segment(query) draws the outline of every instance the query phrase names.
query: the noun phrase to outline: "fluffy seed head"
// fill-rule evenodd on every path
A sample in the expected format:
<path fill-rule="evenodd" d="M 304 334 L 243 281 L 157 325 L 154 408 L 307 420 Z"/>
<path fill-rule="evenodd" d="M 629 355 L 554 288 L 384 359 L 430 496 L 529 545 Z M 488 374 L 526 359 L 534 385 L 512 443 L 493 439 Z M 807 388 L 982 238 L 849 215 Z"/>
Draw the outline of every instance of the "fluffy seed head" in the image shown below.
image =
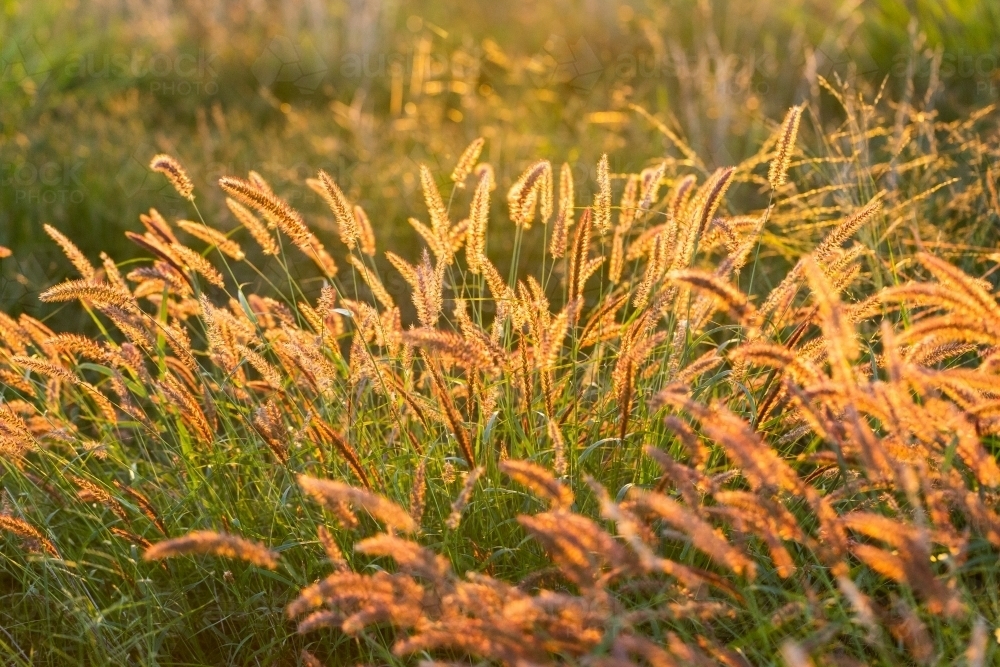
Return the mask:
<path fill-rule="evenodd" d="M 171 156 L 166 154 L 159 154 L 154 157 L 150 164 L 150 168 L 154 171 L 164 174 L 181 197 L 186 199 L 193 200 L 193 185 L 186 172 L 177 160 Z"/>
<path fill-rule="evenodd" d="M 781 127 L 776 146 L 776 152 L 769 169 L 768 180 L 772 188 L 776 189 L 787 182 L 787 173 L 792 155 L 794 151 L 797 134 L 803 109 L 802 104 L 792 107 L 787 113 Z"/>
<path fill-rule="evenodd" d="M 192 532 L 180 537 L 156 543 L 147 549 L 143 555 L 144 560 L 150 561 L 186 555 L 203 554 L 238 559 L 269 569 L 276 569 L 278 562 L 278 554 L 259 543 L 237 536 L 220 532 L 203 530 Z"/>
<path fill-rule="evenodd" d="M 21 537 L 35 540 L 41 545 L 42 549 L 54 558 L 60 558 L 59 553 L 54 544 L 47 538 L 34 526 L 27 522 L 12 516 L 5 514 L 0 514 L 0 529 L 12 533 Z"/>
<path fill-rule="evenodd" d="M 177 222 L 178 226 L 193 236 L 204 242 L 217 247 L 219 251 L 237 261 L 241 261 L 246 258 L 238 243 L 229 239 L 226 235 L 219 231 L 206 226 L 199 223 L 187 220 L 182 220 Z"/>
<path fill-rule="evenodd" d="M 315 478 L 305 475 L 299 475 L 298 480 L 302 490 L 327 506 L 337 505 L 345 503 L 368 512 L 374 517 L 387 525 L 400 531 L 410 533 L 415 531 L 417 527 L 416 523 L 408 513 L 395 503 L 377 494 L 350 486 L 342 482 Z"/>
<path fill-rule="evenodd" d="M 237 219 L 250 234 L 262 250 L 265 255 L 277 255 L 279 251 L 278 246 L 264 224 L 247 208 L 232 198 L 227 197 L 226 202 L 227 206 Z"/>
<path fill-rule="evenodd" d="M 330 209 L 335 215 L 341 240 L 350 249 L 354 249 L 360 237 L 360 234 L 354 212 L 350 203 L 341 189 L 327 172 L 320 170 L 318 176 L 318 180 L 321 186 L 320 191 Z"/>
<path fill-rule="evenodd" d="M 598 164 L 597 173 L 597 184 L 598 190 L 594 196 L 594 226 L 602 236 L 611 229 L 611 205 L 612 207 L 609 167 L 607 154 L 603 154 Z"/>
<path fill-rule="evenodd" d="M 479 137 L 470 144 L 462 153 L 451 175 L 451 180 L 456 183 L 457 187 L 464 187 L 466 177 L 467 177 L 477 163 L 482 150 L 485 144 L 485 138 Z"/>

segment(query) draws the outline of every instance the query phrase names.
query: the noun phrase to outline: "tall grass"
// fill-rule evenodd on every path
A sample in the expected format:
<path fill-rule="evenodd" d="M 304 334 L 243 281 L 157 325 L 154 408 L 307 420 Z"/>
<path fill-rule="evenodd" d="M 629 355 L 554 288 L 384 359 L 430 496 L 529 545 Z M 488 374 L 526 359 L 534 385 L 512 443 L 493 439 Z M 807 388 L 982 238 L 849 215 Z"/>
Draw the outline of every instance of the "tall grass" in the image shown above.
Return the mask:
<path fill-rule="evenodd" d="M 449 173 L 463 148 L 479 134 L 489 139 L 487 157 L 505 183 L 539 154 L 571 160 L 580 183 L 605 152 L 615 172 L 640 171 L 647 156 L 672 148 L 671 141 L 647 124 L 630 122 L 629 102 L 657 112 L 664 125 L 685 138 L 697 159 L 712 167 L 735 164 L 753 153 L 767 134 L 769 121 L 806 98 L 815 112 L 829 113 L 838 103 L 821 87 L 820 78 L 848 80 L 865 90 L 883 85 L 892 99 L 930 100 L 926 110 L 950 121 L 996 99 L 991 36 L 999 30 L 993 6 L 956 0 L 943 16 L 934 2 L 805 0 L 788 4 L 752 1 L 640 3 L 631 0 L 488 3 L 410 2 L 359 0 L 222 1 L 201 5 L 175 0 L 140 3 L 106 0 L 72 3 L 43 0 L 9 4 L 1 14 L 0 84 L 0 245 L 19 247 L 17 260 L 5 263 L 0 308 L 39 316 L 36 295 L 64 266 L 37 222 L 54 224 L 92 258 L 104 250 L 122 262 L 139 256 L 122 234 L 139 214 L 153 207 L 173 219 L 193 216 L 163 178 L 148 179 L 142 168 L 156 152 L 180 158 L 199 184 L 255 169 L 286 194 L 317 231 L 327 232 L 323 199 L 297 185 L 321 168 L 334 176 L 358 204 L 376 203 L 384 249 L 397 251 L 418 240 L 405 221 L 421 214 L 416 165 L 423 161 L 442 175 Z M 308 60 L 315 48 L 324 68 L 321 80 L 289 81 L 264 67 L 281 44 Z M 198 204 L 213 211 L 224 203 L 221 189 L 202 187 Z M 908 31 L 912 12 L 919 11 L 921 21 Z M 497 256 L 500 263 L 512 254 L 510 244 Z M 60 326 L 82 327 L 81 319 L 66 320 Z M 649 146 L 648 152 L 625 150 L 625 146 Z"/>
<path fill-rule="evenodd" d="M 990 164 L 998 150 L 983 128 L 995 119 L 990 109 L 951 123 L 916 108 L 871 100 L 824 82 L 841 105 L 839 126 L 826 133 L 814 108 L 794 108 L 748 160 L 711 169 L 670 129 L 671 148 L 636 171 L 615 172 L 613 155 L 599 160 L 585 183 L 557 155 L 536 159 L 517 177 L 498 176 L 479 141 L 441 172 L 414 166 L 427 216 L 410 222 L 422 246 L 382 256 L 377 210 L 364 211 L 326 171 L 307 183 L 329 204 L 340 244 L 327 246 L 289 199 L 255 172 L 219 180 L 238 225 L 223 222 L 223 206 L 202 209 L 204 186 L 169 155 L 152 159 L 190 206 L 180 221 L 151 209 L 127 235 L 146 259 L 121 263 L 89 257 L 54 227 L 47 230 L 79 275 L 43 291 L 41 301 L 85 312 L 94 335 L 53 331 L 41 319 L 0 314 L 3 588 L 1 647 L 11 663 L 312 664 L 381 663 L 624 664 L 982 664 L 994 657 L 992 632 L 1000 623 L 994 562 L 999 546 L 996 379 L 1000 313 L 991 281 L 995 260 L 976 220 L 1000 213 Z M 663 122 L 637 109 L 634 123 Z"/>

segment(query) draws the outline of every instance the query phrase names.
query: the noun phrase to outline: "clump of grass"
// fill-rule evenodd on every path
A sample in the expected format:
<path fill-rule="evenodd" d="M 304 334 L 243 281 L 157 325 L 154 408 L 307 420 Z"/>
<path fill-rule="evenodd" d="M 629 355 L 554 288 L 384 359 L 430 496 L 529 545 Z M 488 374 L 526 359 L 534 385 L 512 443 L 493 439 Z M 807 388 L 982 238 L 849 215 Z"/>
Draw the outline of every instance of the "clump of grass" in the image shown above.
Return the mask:
<path fill-rule="evenodd" d="M 30 618 L 10 638 L 19 645 L 68 623 L 85 630 L 78 646 L 49 647 L 57 657 L 209 662 L 271 660 L 487 661 L 503 664 L 753 664 L 766 661 L 900 664 L 987 658 L 984 628 L 997 625 L 994 561 L 999 545 L 996 374 L 1000 311 L 990 283 L 924 248 L 914 253 L 891 231 L 905 212 L 939 210 L 937 182 L 917 193 L 880 186 L 895 164 L 855 165 L 872 183 L 818 182 L 827 158 L 795 157 L 805 110 L 797 106 L 755 157 L 731 167 L 699 170 L 688 157 L 655 160 L 640 173 L 612 173 L 607 155 L 595 168 L 594 207 L 579 207 L 571 168 L 562 166 L 557 190 L 551 161 L 535 160 L 508 188 L 506 217 L 490 204 L 495 172 L 479 160 L 484 142 L 476 141 L 458 160 L 447 199 L 429 167 L 418 169 L 428 221 L 411 221 L 427 245 L 407 257 L 387 252 L 385 271 L 368 217 L 324 171 L 315 182 L 336 220 L 349 271 L 338 266 L 303 216 L 257 174 L 220 180 L 241 228 L 224 233 L 208 223 L 144 215 L 145 234 L 129 234 L 152 258 L 124 275 L 110 258 L 98 269 L 61 233 L 49 231 L 81 275 L 42 293 L 48 303 L 80 302 L 101 335 L 58 334 L 31 317 L 2 316 L 0 435 L 6 488 L 0 527 L 23 546 L 6 556 L 7 585 L 31 597 Z M 272 281 L 238 245 L 246 232 L 285 280 Z M 764 209 L 734 210 L 731 193 L 756 188 L 772 201 Z M 490 242 L 503 233 L 518 239 L 505 278 Z M 535 266 L 518 265 L 521 244 L 537 242 L 545 259 Z M 210 559 L 164 558 L 191 554 L 223 556 L 229 569 L 218 575 Z M 253 292 L 242 276 L 259 271 L 269 285 Z M 989 189 L 973 181 L 962 197 L 985 199 Z M 304 257 L 322 276 L 314 283 L 299 271 Z M 177 238 L 175 225 L 205 246 L 193 248 Z M 158 160 L 167 177 L 183 186 L 178 169 Z M 929 131 L 967 132 L 947 123 Z M 137 634 L 136 613 L 151 624 Z"/>

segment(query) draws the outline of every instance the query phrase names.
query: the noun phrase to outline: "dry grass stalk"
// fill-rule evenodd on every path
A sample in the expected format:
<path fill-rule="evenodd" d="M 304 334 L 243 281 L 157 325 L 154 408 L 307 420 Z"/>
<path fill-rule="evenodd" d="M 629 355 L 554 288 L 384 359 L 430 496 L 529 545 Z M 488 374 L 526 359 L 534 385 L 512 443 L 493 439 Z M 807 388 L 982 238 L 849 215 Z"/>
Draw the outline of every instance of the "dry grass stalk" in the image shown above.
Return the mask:
<path fill-rule="evenodd" d="M 141 547 L 145 550 L 150 548 L 153 544 L 148 540 L 130 531 L 116 526 L 108 528 L 110 532 L 117 537 L 137 546 Z"/>
<path fill-rule="evenodd" d="M 730 544 L 721 531 L 715 528 L 699 517 L 690 509 L 663 494 L 646 492 L 634 488 L 628 495 L 637 505 L 657 515 L 671 525 L 689 536 L 693 545 L 708 555 L 720 564 L 732 570 L 735 574 L 753 579 L 755 575 L 756 565 L 737 548 Z"/>
<path fill-rule="evenodd" d="M 552 477 L 550 473 L 543 468 L 527 461 L 508 460 L 500 463 L 500 470 L 514 481 L 527 487 L 544 500 L 555 510 L 569 510 L 573 504 L 574 496 L 572 490 Z"/>
<path fill-rule="evenodd" d="M 244 345 L 236 344 L 235 351 L 253 367 L 269 385 L 272 389 L 280 389 L 283 383 L 280 372 L 259 353 Z"/>
<path fill-rule="evenodd" d="M 143 558 L 148 561 L 158 560 L 180 556 L 202 554 L 242 560 L 257 566 L 273 570 L 277 568 L 279 555 L 262 544 L 234 535 L 212 531 L 202 530 L 192 532 L 180 537 L 156 543 L 144 551 Z"/>
<path fill-rule="evenodd" d="M 429 168 L 422 164 L 420 168 L 420 180 L 425 202 L 430 218 L 430 229 L 435 238 L 442 239 L 451 225 L 445 205 L 433 175 Z"/>
<path fill-rule="evenodd" d="M 538 160 L 528 167 L 508 191 L 507 200 L 511 219 L 516 225 L 525 229 L 529 229 L 538 209 L 543 223 L 547 221 L 552 214 L 553 200 L 553 180 L 551 163 L 547 160 Z"/>
<path fill-rule="evenodd" d="M 317 533 L 319 540 L 323 547 L 328 559 L 336 570 L 345 570 L 349 567 L 341 549 L 328 530 L 323 526 L 318 526 Z"/>
<path fill-rule="evenodd" d="M 318 180 L 320 184 L 320 193 L 335 216 L 341 241 L 352 251 L 357 245 L 361 237 L 360 230 L 351 204 L 340 188 L 327 172 L 320 170 L 318 174 Z"/>
<path fill-rule="evenodd" d="M 131 293 L 124 289 L 111 285 L 80 280 L 65 282 L 45 290 L 38 298 L 44 302 L 60 302 L 78 300 L 89 302 L 97 306 L 115 306 L 127 312 L 134 313 L 138 310 Z"/>
<path fill-rule="evenodd" d="M 492 185 L 491 176 L 486 173 L 477 186 L 472 200 L 469 222 L 468 236 L 466 246 L 467 263 L 470 273 L 479 274 L 486 255 L 485 251 L 490 202 L 489 195 Z"/>
<path fill-rule="evenodd" d="M 657 200 L 658 195 L 662 180 L 666 170 L 667 166 L 666 162 L 661 162 L 656 168 L 650 171 L 645 169 L 641 177 L 641 182 L 642 188 L 640 192 L 640 201 L 638 207 L 638 212 L 647 212 Z"/>
<path fill-rule="evenodd" d="M 426 478 L 426 474 L 427 458 L 422 458 L 414 473 L 413 482 L 411 489 L 409 509 L 409 513 L 416 523 L 420 524 L 424 513 L 427 487 Z"/>
<path fill-rule="evenodd" d="M 153 157 L 150 163 L 150 169 L 165 175 L 179 195 L 184 199 L 193 200 L 193 185 L 189 177 L 184 169 L 176 159 L 169 155 L 165 154 L 160 154 Z"/>
<path fill-rule="evenodd" d="M 224 177 L 219 180 L 220 187 L 231 197 L 243 204 L 257 210 L 274 226 L 284 232 L 301 251 L 305 254 L 330 278 L 338 272 L 336 265 L 321 243 L 305 224 L 300 214 L 296 211 L 284 200 L 278 197 L 268 188 L 263 188 L 253 182 L 233 177 Z"/>
<path fill-rule="evenodd" d="M 314 416 L 310 424 L 312 431 L 319 441 L 332 445 L 345 460 L 366 488 L 372 489 L 372 476 L 366 471 L 356 450 L 335 430 L 318 416 Z"/>
<path fill-rule="evenodd" d="M 548 432 L 553 444 L 553 450 L 554 460 L 553 469 L 558 476 L 563 476 L 567 474 L 569 465 L 567 459 L 566 444 L 559 423 L 553 419 L 549 419 L 547 427 Z"/>
<path fill-rule="evenodd" d="M 572 169 L 568 163 L 563 163 L 560 169 L 558 209 L 551 233 L 549 252 L 555 258 L 560 258 L 565 255 L 567 246 L 569 228 L 574 224 L 574 210 L 575 202 Z"/>
<path fill-rule="evenodd" d="M 277 197 L 269 188 L 265 189 L 250 181 L 232 177 L 224 177 L 219 180 L 220 187 L 231 197 L 243 204 L 257 210 L 266 217 L 271 224 L 280 228 L 294 241 L 307 238 L 308 231 L 300 215 L 283 200 Z"/>
<path fill-rule="evenodd" d="M 210 262 L 197 252 L 180 244 L 174 244 L 170 249 L 174 255 L 185 269 L 189 271 L 200 275 L 211 284 L 221 289 L 225 289 L 225 282 L 222 275 Z"/>
<path fill-rule="evenodd" d="M 280 409 L 275 401 L 271 400 L 261 406 L 254 413 L 253 422 L 258 432 L 263 438 L 280 463 L 287 464 L 289 459 L 288 446 L 288 435 Z"/>
<path fill-rule="evenodd" d="M 804 105 L 798 105 L 792 107 L 787 113 L 779 131 L 774 157 L 771 163 L 768 174 L 768 182 L 774 190 L 787 183 L 787 173 L 795 145 Z"/>
<path fill-rule="evenodd" d="M 476 461 L 473 448 L 474 443 L 468 430 L 465 425 L 461 414 L 456 406 L 439 367 L 436 361 L 424 355 L 424 360 L 428 368 L 435 394 L 444 411 L 446 421 L 457 441 L 461 452 L 466 461 L 471 467 Z"/>
<path fill-rule="evenodd" d="M 172 375 L 167 375 L 158 384 L 168 404 L 175 406 L 177 409 L 182 421 L 191 427 L 199 441 L 205 444 L 211 444 L 215 441 L 213 429 L 197 401 L 185 387 Z"/>
<path fill-rule="evenodd" d="M 182 220 L 177 222 L 178 227 L 208 244 L 216 246 L 220 252 L 237 261 L 244 261 L 245 255 L 238 244 L 219 231 L 198 223 L 187 220 Z"/>
<path fill-rule="evenodd" d="M 46 224 L 42 226 L 46 232 L 62 249 L 67 257 L 85 281 L 93 282 L 95 279 L 95 270 L 93 266 L 85 256 L 67 237 L 50 225 Z"/>
<path fill-rule="evenodd" d="M 470 174 L 477 163 L 480 155 L 485 144 L 485 138 L 479 137 L 467 146 L 461 154 L 451 175 L 451 179 L 456 185 L 456 187 L 464 187 L 466 178 Z"/>
<path fill-rule="evenodd" d="M 90 481 L 79 477 L 72 477 L 71 481 L 79 488 L 78 497 L 81 501 L 88 502 L 97 502 L 105 506 L 109 509 L 124 522 L 128 525 L 129 519 L 123 507 L 113 496 L 104 489 Z"/>
<path fill-rule="evenodd" d="M 395 302 L 375 273 L 360 259 L 354 255 L 350 255 L 348 259 L 350 263 L 358 272 L 371 291 L 376 300 L 381 304 L 383 308 L 390 310 L 395 307 Z"/>
<path fill-rule="evenodd" d="M 264 254 L 274 256 L 280 252 L 277 244 L 265 226 L 250 210 L 234 199 L 227 197 L 226 204 L 236 218 L 250 234 L 254 240 L 260 247 Z"/>
<path fill-rule="evenodd" d="M 36 541 L 44 551 L 54 558 L 60 558 L 60 555 L 53 542 L 47 538 L 34 526 L 27 522 L 7 514 L 0 514 L 0 529 L 14 534 L 26 539 Z"/>
<path fill-rule="evenodd" d="M 421 264 L 415 266 L 411 265 L 397 255 L 390 252 L 386 253 L 387 258 L 402 275 L 413 291 L 413 303 L 417 311 L 418 320 L 424 327 L 435 328 L 443 306 L 442 294 L 445 264 L 439 260 L 437 265 L 432 264 L 426 247 L 423 251 Z"/>
<path fill-rule="evenodd" d="M 866 205 L 854 213 L 832 231 L 817 247 L 811 254 L 812 258 L 819 263 L 825 262 L 844 242 L 853 237 L 855 233 L 874 218 L 882 209 L 882 198 L 885 194 L 881 191 Z"/>
<path fill-rule="evenodd" d="M 446 522 L 447 527 L 452 530 L 456 530 L 460 524 L 463 515 L 479 477 L 484 472 L 484 468 L 480 467 L 476 467 L 467 474 L 461 490 L 451 507 L 451 512 Z"/>
<path fill-rule="evenodd" d="M 726 282 L 716 275 L 693 269 L 672 271 L 666 274 L 665 279 L 671 282 L 682 283 L 696 290 L 702 291 L 709 295 L 737 321 L 743 323 L 751 322 L 754 318 L 756 311 L 745 295 L 730 283 Z"/>
<path fill-rule="evenodd" d="M 594 196 L 594 224 L 599 234 L 604 235 L 611 229 L 611 212 L 612 202 L 608 158 L 605 153 L 599 161 L 597 169 L 597 191 Z"/>
<path fill-rule="evenodd" d="M 583 214 L 574 236 L 569 258 L 569 266 L 566 279 L 568 291 L 568 302 L 572 303 L 580 296 L 587 278 L 588 258 L 590 248 L 592 215 L 591 208 L 586 208 Z"/>
<path fill-rule="evenodd" d="M 405 533 L 415 532 L 418 526 L 412 517 L 398 505 L 376 494 L 353 487 L 338 481 L 319 479 L 304 475 L 298 475 L 299 484 L 305 492 L 329 508 L 338 511 L 340 504 L 345 503 L 368 512 L 375 518 L 392 528 Z"/>
<path fill-rule="evenodd" d="M 374 258 L 376 250 L 376 242 L 373 228 L 367 214 L 360 205 L 355 205 L 353 210 L 356 224 L 359 236 L 358 242 L 362 253 Z"/>
<path fill-rule="evenodd" d="M 31 370 L 42 375 L 60 379 L 71 384 L 77 384 L 79 380 L 76 375 L 62 367 L 46 360 L 35 357 L 31 357 L 16 355 L 10 358 L 12 364 Z"/>
<path fill-rule="evenodd" d="M 168 532 L 165 525 L 160 516 L 148 498 L 137 490 L 129 486 L 122 484 L 116 480 L 114 483 L 116 488 L 129 496 L 129 498 L 139 506 L 140 510 L 157 528 L 163 535 L 168 536 Z"/>

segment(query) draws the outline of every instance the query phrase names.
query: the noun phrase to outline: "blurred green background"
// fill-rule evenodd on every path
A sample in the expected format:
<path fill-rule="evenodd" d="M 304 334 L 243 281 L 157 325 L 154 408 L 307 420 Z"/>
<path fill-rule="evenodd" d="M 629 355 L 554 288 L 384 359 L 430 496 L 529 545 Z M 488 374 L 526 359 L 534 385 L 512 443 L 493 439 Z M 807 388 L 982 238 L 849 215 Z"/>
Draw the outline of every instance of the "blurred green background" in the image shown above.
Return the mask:
<path fill-rule="evenodd" d="M 636 170 L 674 147 L 627 106 L 640 103 L 687 139 L 709 167 L 736 162 L 754 151 L 790 105 L 808 100 L 815 111 L 830 104 L 820 85 L 823 77 L 872 93 L 883 85 L 890 100 L 905 94 L 908 83 L 942 88 L 930 104 L 943 119 L 997 100 L 1000 5 L 969 0 L 880 0 L 841 2 L 817 0 L 644 1 L 573 0 L 490 2 L 339 0 L 174 0 L 4 1 L 0 21 L 0 243 L 16 252 L 0 266 L 0 309 L 36 309 L 35 293 L 66 275 L 67 264 L 41 229 L 48 222 L 69 235 L 93 261 L 102 250 L 119 260 L 138 254 L 121 232 L 138 227 L 137 215 L 153 206 L 171 218 L 191 218 L 194 213 L 147 164 L 154 153 L 169 152 L 181 160 L 196 182 L 197 203 L 209 224 L 228 230 L 233 224 L 214 180 L 256 169 L 301 212 L 327 242 L 334 238 L 330 215 L 303 182 L 326 168 L 371 215 L 383 249 L 408 248 L 417 238 L 404 220 L 423 211 L 415 172 L 422 161 L 446 175 L 463 146 L 480 134 L 489 140 L 483 157 L 495 165 L 502 191 L 534 157 L 573 161 L 583 198 L 592 179 L 586 168 L 608 151 L 614 171 Z M 490 242 L 502 252 L 511 241 L 498 228 Z"/>

